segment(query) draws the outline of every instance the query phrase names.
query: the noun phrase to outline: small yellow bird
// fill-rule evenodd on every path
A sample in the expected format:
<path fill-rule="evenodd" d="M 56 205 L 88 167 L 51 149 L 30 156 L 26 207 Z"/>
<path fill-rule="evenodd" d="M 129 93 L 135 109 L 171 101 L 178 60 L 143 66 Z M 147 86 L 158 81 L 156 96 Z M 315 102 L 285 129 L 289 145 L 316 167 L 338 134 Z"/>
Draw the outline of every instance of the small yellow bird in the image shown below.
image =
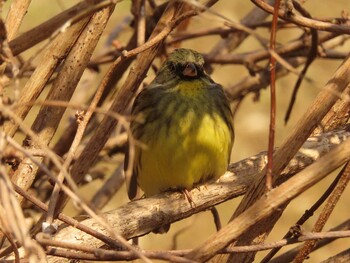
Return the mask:
<path fill-rule="evenodd" d="M 130 199 L 134 199 L 137 194 L 138 185 L 147 197 L 172 189 L 186 192 L 197 184 L 223 175 L 227 168 L 234 139 L 231 108 L 222 87 L 211 79 L 204 71 L 204 60 L 201 54 L 193 50 L 180 48 L 171 53 L 167 61 L 163 64 L 152 83 L 136 97 L 132 110 L 131 133 L 134 139 L 139 142 L 128 147 L 134 147 L 134 158 L 128 192 Z M 129 159 L 126 153 L 125 164 L 127 170 Z"/>

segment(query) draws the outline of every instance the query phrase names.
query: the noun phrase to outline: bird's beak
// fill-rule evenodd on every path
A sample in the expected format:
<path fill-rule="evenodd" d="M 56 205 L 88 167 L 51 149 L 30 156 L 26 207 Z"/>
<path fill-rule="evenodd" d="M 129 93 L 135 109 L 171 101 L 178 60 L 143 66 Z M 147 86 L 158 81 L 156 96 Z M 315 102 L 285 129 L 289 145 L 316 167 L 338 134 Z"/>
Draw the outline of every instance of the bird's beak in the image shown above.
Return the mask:
<path fill-rule="evenodd" d="M 197 77 L 198 75 L 197 69 L 194 63 L 187 63 L 183 71 L 182 72 L 183 76 L 190 77 Z"/>

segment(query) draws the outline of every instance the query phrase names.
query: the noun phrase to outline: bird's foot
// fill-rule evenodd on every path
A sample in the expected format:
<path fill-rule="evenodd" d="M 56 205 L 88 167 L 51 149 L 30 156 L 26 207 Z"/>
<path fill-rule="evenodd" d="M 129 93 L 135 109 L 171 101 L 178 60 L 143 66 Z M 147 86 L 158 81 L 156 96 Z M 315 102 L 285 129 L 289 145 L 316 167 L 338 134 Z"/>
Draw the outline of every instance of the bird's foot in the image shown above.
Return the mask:
<path fill-rule="evenodd" d="M 184 190 L 181 190 L 185 198 L 189 203 L 191 207 L 196 207 L 196 205 L 192 198 L 191 194 L 190 193 L 187 189 L 182 189 Z"/>

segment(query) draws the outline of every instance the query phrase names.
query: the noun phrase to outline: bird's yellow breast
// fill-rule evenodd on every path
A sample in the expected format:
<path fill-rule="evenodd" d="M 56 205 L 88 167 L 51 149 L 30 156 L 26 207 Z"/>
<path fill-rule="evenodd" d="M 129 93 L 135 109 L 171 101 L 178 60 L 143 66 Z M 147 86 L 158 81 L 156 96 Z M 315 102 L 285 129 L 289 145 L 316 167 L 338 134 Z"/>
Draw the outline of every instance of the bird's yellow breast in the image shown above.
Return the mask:
<path fill-rule="evenodd" d="M 212 178 L 216 178 L 222 175 L 226 171 L 233 139 L 230 128 L 222 117 L 222 111 L 216 108 L 208 93 L 202 87 L 203 83 L 199 81 L 190 83 L 192 84 L 185 83 L 166 93 L 162 94 L 162 100 L 167 104 L 158 106 L 161 112 L 148 112 L 152 114 L 159 114 L 159 120 L 147 123 L 143 127 L 142 135 L 139 139 L 146 147 L 136 149 L 138 183 L 141 187 L 147 196 L 153 195 L 169 189 L 188 189 L 192 188 L 194 184 Z M 177 95 L 167 100 L 166 97 L 178 91 Z"/>

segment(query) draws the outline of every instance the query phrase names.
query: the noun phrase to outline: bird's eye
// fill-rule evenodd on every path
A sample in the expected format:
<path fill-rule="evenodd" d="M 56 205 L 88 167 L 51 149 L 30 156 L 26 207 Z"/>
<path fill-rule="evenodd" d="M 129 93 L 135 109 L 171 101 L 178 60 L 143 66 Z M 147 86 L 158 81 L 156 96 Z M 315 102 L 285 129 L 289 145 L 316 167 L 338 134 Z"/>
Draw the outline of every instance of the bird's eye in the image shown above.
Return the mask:
<path fill-rule="evenodd" d="M 169 66 L 168 66 L 170 70 L 171 71 L 175 71 L 176 69 L 176 65 L 173 63 L 169 63 Z"/>

